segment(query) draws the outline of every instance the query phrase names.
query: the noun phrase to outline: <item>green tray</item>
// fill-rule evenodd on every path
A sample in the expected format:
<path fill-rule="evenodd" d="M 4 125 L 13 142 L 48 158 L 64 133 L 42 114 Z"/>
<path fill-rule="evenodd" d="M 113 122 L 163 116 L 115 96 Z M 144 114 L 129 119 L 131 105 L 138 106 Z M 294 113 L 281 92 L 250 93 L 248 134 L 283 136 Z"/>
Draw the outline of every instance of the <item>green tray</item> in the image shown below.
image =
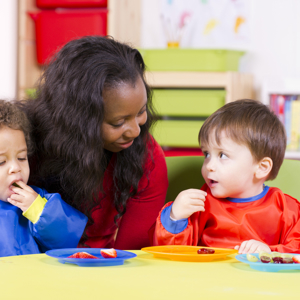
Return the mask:
<path fill-rule="evenodd" d="M 200 49 L 139 49 L 144 59 L 148 71 L 211 71 L 209 72 L 218 71 L 238 71 L 239 67 L 239 58 L 246 52 L 234 50 L 222 50 Z"/>
<path fill-rule="evenodd" d="M 225 104 L 226 90 L 211 90 L 189 89 L 153 89 L 153 102 L 154 106 L 157 111 L 158 115 L 163 116 L 171 116 L 194 117 L 208 117 L 214 112 Z"/>

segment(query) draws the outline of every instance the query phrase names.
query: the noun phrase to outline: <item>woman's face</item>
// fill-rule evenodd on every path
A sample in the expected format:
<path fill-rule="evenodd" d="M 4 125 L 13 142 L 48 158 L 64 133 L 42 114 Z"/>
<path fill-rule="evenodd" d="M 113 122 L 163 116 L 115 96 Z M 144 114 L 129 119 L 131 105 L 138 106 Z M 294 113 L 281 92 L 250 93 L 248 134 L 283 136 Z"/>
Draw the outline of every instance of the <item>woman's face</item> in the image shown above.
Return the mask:
<path fill-rule="evenodd" d="M 104 108 L 105 112 L 102 127 L 102 131 L 104 144 L 104 148 L 112 152 L 119 152 L 129 147 L 134 143 L 134 139 L 140 135 L 140 128 L 147 120 L 147 113 L 146 109 L 147 99 L 147 95 L 145 86 L 140 76 L 133 87 L 130 83 L 122 83 L 115 89 L 103 90 Z"/>

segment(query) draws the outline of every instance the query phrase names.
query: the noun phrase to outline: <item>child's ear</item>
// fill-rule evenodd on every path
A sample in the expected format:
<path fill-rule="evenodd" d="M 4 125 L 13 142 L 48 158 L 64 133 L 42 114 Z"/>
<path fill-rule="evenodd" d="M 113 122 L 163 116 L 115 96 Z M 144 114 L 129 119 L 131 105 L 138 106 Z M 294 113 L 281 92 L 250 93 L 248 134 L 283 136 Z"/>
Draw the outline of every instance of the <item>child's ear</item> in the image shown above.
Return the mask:
<path fill-rule="evenodd" d="M 261 161 L 259 161 L 257 169 L 255 173 L 256 178 L 258 179 L 267 178 L 272 169 L 273 165 L 273 163 L 272 159 L 268 157 L 264 157 Z"/>

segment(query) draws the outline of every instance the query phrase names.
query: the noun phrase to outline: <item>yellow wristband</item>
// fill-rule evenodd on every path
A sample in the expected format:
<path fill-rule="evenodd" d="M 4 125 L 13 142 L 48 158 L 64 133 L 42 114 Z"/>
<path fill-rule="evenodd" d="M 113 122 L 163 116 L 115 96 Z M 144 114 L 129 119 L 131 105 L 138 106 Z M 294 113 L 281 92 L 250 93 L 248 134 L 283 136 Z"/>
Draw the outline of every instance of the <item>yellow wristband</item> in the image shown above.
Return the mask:
<path fill-rule="evenodd" d="M 24 216 L 28 219 L 33 223 L 35 224 L 38 221 L 46 203 L 47 203 L 47 200 L 39 195 L 37 197 L 27 210 L 24 213 L 23 211 L 23 216 Z"/>

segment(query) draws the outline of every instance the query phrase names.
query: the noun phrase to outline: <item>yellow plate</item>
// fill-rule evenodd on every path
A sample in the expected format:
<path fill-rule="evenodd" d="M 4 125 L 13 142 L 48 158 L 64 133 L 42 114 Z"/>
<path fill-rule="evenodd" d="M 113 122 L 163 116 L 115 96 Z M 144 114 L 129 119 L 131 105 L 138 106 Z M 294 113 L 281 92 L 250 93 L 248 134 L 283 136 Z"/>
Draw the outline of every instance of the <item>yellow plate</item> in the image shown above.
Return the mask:
<path fill-rule="evenodd" d="M 231 249 L 217 248 L 209 247 L 195 246 L 173 245 L 167 245 L 165 246 L 157 246 L 142 248 L 142 251 L 150 253 L 154 255 L 154 257 L 168 259 L 178 261 L 192 261 L 207 262 L 209 261 L 225 259 L 227 255 L 238 253 L 238 250 Z M 216 253 L 210 254 L 197 254 L 197 250 L 201 248 L 214 249 Z"/>

